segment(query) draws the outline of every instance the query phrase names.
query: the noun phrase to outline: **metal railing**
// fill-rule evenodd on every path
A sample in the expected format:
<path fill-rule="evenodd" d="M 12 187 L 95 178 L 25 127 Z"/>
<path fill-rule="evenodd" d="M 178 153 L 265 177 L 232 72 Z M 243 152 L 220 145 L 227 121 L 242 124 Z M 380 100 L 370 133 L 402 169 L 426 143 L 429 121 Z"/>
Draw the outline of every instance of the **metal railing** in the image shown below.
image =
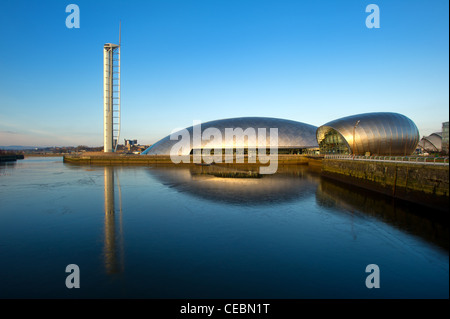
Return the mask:
<path fill-rule="evenodd" d="M 413 164 L 441 165 L 449 165 L 449 157 L 437 157 L 415 156 L 368 156 L 354 155 L 356 156 L 350 155 L 325 155 L 324 159 L 331 159 L 354 160 L 366 161 L 387 162 L 405 162 Z"/>

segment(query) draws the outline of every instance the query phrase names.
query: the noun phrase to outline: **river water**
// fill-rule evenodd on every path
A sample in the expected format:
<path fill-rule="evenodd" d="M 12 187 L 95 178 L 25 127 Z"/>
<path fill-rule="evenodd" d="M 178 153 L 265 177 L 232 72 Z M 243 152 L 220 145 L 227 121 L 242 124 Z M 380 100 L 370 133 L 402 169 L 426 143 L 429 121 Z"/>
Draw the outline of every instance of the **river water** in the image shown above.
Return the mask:
<path fill-rule="evenodd" d="M 280 169 L 279 173 L 258 178 L 223 178 L 204 173 L 202 167 L 184 168 L 156 168 L 141 166 L 80 166 L 63 163 L 61 158 L 35 157 L 0 165 L 0 298 L 276 298 L 295 299 L 316 298 L 449 298 L 449 229 L 445 213 L 394 201 L 389 198 L 320 178 L 319 174 L 305 166 Z M 79 288 L 69 288 L 65 285 L 69 277 L 72 283 L 79 282 Z M 368 288 L 366 280 L 379 283 L 379 288 Z M 65 270 L 71 264 L 78 265 L 78 271 Z M 376 265 L 380 271 L 366 270 L 367 265 Z"/>

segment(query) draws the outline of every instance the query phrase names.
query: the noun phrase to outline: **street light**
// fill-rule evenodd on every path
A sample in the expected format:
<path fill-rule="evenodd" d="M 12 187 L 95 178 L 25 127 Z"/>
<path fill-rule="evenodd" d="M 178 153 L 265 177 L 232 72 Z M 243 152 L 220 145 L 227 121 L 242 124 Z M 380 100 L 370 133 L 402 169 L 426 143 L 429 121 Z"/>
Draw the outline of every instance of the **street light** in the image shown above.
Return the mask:
<path fill-rule="evenodd" d="M 353 150 L 352 148 L 353 158 L 355 155 L 355 131 L 357 126 L 359 125 L 360 121 L 359 119 L 355 124 L 353 130 Z"/>

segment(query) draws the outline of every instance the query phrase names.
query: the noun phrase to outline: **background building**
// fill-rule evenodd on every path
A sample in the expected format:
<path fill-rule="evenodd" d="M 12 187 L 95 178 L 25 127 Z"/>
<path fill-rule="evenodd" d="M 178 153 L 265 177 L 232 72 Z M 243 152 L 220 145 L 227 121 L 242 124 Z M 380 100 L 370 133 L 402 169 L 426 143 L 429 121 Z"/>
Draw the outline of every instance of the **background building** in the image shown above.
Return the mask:
<path fill-rule="evenodd" d="M 422 138 L 418 144 L 418 148 L 419 148 L 421 153 L 440 153 L 442 150 L 442 133 L 440 132 L 436 132 L 426 136 L 422 137 Z"/>
<path fill-rule="evenodd" d="M 449 121 L 442 123 L 442 153 L 446 155 L 450 154 L 449 153 Z"/>

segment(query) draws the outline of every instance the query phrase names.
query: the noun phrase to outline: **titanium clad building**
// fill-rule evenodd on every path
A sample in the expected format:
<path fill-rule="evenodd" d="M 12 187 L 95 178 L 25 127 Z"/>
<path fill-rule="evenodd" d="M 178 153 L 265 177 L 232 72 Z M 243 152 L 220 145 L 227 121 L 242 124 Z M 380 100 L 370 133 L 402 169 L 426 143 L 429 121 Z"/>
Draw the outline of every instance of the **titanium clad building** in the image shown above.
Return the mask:
<path fill-rule="evenodd" d="M 412 120 L 402 114 L 386 112 L 375 112 L 349 116 L 326 123 L 318 128 L 316 134 L 321 154 L 337 154 L 374 155 L 411 155 L 415 150 L 420 139 L 418 129 Z"/>
<path fill-rule="evenodd" d="M 310 152 L 318 148 L 315 134 L 317 127 L 312 125 L 294 121 L 274 118 L 256 117 L 241 117 L 237 118 L 224 119 L 207 122 L 201 124 L 201 132 L 203 136 L 206 130 L 210 128 L 215 128 L 219 130 L 221 134 L 221 138 L 216 140 L 212 138 L 210 140 L 203 137 L 201 143 L 198 147 L 194 146 L 193 141 L 194 125 L 185 129 L 184 133 L 189 132 L 191 147 L 179 155 L 185 155 L 192 154 L 194 149 L 202 149 L 206 146 L 209 148 L 219 148 L 223 150 L 232 148 L 235 150 L 240 149 L 246 154 L 248 149 L 256 147 L 248 136 L 252 129 L 258 135 L 258 129 L 266 128 L 266 148 L 269 149 L 270 138 L 270 128 L 278 128 L 278 154 L 300 154 Z M 171 140 L 169 135 L 154 144 L 141 153 L 144 155 L 170 155 L 171 148 L 180 140 Z M 231 143 L 226 139 L 227 133 L 231 128 L 237 136 Z M 177 134 L 181 135 L 182 131 L 174 134 L 175 138 L 181 139 Z"/>

